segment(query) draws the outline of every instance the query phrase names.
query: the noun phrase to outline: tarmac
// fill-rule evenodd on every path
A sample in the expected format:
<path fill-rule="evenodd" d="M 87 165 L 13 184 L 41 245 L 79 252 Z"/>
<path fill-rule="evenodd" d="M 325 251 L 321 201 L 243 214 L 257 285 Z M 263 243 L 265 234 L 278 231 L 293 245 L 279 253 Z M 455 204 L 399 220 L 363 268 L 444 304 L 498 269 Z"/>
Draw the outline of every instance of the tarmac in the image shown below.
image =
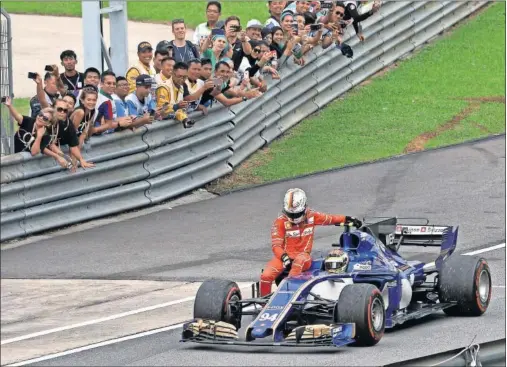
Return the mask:
<path fill-rule="evenodd" d="M 37 72 L 43 74 L 45 65 L 50 64 L 56 64 L 60 67 L 59 55 L 63 50 L 71 49 L 76 52 L 78 60 L 77 70 L 83 72 L 83 44 L 82 17 L 70 17 L 35 15 L 10 14 L 12 22 L 13 74 L 14 96 L 18 98 L 31 97 L 35 95 L 35 82 L 27 78 L 27 72 Z M 128 48 L 129 64 L 137 59 L 137 45 L 143 41 L 149 41 L 155 47 L 158 42 L 165 39 L 170 40 L 174 39 L 170 25 L 128 21 Z M 103 19 L 104 38 L 106 45 L 110 47 L 110 28 L 108 19 Z M 186 38 L 191 39 L 194 30 L 188 29 Z"/>

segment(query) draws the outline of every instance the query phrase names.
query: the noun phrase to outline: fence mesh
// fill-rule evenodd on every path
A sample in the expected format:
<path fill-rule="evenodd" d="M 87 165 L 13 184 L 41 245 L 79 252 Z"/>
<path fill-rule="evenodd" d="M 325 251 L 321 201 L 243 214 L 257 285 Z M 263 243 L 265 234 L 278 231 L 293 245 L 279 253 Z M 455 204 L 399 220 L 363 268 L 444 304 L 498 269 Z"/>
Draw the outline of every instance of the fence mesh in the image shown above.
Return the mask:
<path fill-rule="evenodd" d="M 9 16 L 2 8 L 1 13 L 0 36 L 0 97 L 8 96 L 12 96 L 13 92 L 12 87 L 12 54 L 11 49 L 12 45 L 11 38 L 12 40 L 10 18 Z M 9 111 L 2 104 L 0 108 L 1 132 L 0 146 L 1 156 L 14 153 L 13 141 L 14 127 L 13 121 L 10 116 Z"/>

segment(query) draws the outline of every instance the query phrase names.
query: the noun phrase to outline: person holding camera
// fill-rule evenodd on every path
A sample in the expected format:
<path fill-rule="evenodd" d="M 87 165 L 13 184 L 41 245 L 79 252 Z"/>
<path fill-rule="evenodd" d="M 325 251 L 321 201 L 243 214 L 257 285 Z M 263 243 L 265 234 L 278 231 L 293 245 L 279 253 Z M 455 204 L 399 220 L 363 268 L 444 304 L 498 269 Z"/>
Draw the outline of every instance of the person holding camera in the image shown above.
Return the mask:
<path fill-rule="evenodd" d="M 53 120 L 54 110 L 50 107 L 43 108 L 35 118 L 21 115 L 14 107 L 12 104 L 12 100 L 9 96 L 2 99 L 3 104 L 7 107 L 11 116 L 18 124 L 18 129 L 14 136 L 14 153 L 25 152 L 30 152 L 33 157 L 45 149 L 51 142 L 50 136 L 46 133 L 47 129 L 51 124 Z"/>
<path fill-rule="evenodd" d="M 237 71 L 242 61 L 244 56 L 251 54 L 252 49 L 245 31 L 242 31 L 240 20 L 237 16 L 229 16 L 225 21 L 225 28 L 226 36 L 228 43 L 228 47 L 232 48 L 232 56 L 231 58 L 234 64 L 234 70 Z"/>
<path fill-rule="evenodd" d="M 223 57 L 231 57 L 233 53 L 233 49 L 229 47 L 227 39 L 225 35 L 225 31 L 221 29 L 213 29 L 212 32 L 203 45 L 204 51 L 202 54 L 203 58 L 207 58 L 211 60 L 213 69 L 219 60 L 220 61 Z"/>

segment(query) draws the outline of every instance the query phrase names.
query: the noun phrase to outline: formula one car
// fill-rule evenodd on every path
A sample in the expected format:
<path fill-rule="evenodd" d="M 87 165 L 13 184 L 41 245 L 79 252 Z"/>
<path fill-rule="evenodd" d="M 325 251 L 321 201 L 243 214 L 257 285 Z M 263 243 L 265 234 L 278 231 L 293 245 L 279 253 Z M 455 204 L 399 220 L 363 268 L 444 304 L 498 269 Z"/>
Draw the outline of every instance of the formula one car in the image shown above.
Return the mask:
<path fill-rule="evenodd" d="M 469 316 L 480 316 L 487 310 L 491 296 L 491 274 L 486 260 L 479 257 L 452 255 L 456 247 L 458 228 L 430 225 L 428 220 L 411 224 L 399 224 L 397 218 L 380 218 L 377 222 L 365 225 L 352 231 L 347 223 L 338 243 L 332 245 L 346 251 L 350 260 L 345 273 L 333 273 L 325 271 L 324 256 L 315 256 L 309 270 L 296 277 L 289 277 L 286 272 L 276 280 L 277 290 L 264 297 L 259 297 L 259 283 L 252 284 L 252 298 L 243 299 L 241 291 L 236 283 L 228 280 L 212 279 L 204 282 L 198 290 L 194 305 L 194 319 L 184 324 L 181 341 L 211 344 L 225 344 L 257 346 L 340 346 L 351 344 L 370 346 L 377 344 L 382 338 L 385 329 L 441 311 L 448 315 Z M 407 261 L 397 253 L 401 245 L 440 246 L 440 253 L 434 262 Z M 245 330 L 245 341 L 240 340 L 238 332 L 242 325 L 242 316 L 251 315 L 255 317 Z M 403 219 L 417 221 L 417 217 Z"/>

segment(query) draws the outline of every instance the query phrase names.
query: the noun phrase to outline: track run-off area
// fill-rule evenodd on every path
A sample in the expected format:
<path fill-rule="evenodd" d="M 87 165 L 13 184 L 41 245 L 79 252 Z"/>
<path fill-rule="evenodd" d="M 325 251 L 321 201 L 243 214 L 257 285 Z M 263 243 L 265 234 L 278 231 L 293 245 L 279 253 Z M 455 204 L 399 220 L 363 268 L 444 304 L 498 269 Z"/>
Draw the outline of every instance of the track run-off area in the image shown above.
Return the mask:
<path fill-rule="evenodd" d="M 505 134 L 497 137 L 318 174 L 257 187 L 180 206 L 161 207 L 156 211 L 139 212 L 123 220 L 95 225 L 79 226 L 24 244 L 4 246 L 1 255 L 2 294 L 1 365 L 8 365 L 343 365 L 381 365 L 459 348 L 470 344 L 505 338 Z M 202 281 L 214 277 L 226 278 L 238 282 L 247 298 L 250 293 L 250 284 L 258 279 L 262 267 L 271 256 L 269 236 L 271 223 L 279 213 L 284 192 L 291 187 L 300 187 L 308 193 L 310 206 L 320 211 L 358 216 L 426 217 L 432 224 L 459 225 L 457 255 L 462 256 L 482 256 L 488 260 L 493 280 L 493 294 L 489 310 L 480 318 L 449 317 L 441 313 L 387 331 L 380 343 L 372 348 L 329 348 L 207 347 L 179 342 L 182 322 L 192 317 L 193 298 Z M 317 228 L 314 251 L 328 251 L 340 232 L 335 226 Z M 407 258 L 430 262 L 436 258 L 438 249 L 411 246 L 400 251 Z"/>

